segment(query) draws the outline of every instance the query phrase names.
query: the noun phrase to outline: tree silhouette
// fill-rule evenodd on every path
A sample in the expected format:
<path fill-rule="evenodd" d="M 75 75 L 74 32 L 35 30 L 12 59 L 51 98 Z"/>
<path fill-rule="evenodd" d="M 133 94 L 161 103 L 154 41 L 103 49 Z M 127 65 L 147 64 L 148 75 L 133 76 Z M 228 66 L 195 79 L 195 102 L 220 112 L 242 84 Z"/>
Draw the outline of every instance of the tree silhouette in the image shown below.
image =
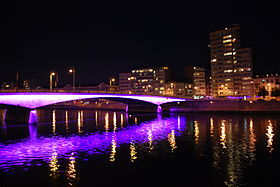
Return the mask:
<path fill-rule="evenodd" d="M 280 96 L 280 88 L 274 88 L 271 93 L 271 96 L 276 97 L 276 98 Z"/>
<path fill-rule="evenodd" d="M 270 93 L 264 88 L 266 87 L 262 87 L 259 89 L 258 96 L 262 96 L 264 99 L 265 97 L 266 96 Z"/>

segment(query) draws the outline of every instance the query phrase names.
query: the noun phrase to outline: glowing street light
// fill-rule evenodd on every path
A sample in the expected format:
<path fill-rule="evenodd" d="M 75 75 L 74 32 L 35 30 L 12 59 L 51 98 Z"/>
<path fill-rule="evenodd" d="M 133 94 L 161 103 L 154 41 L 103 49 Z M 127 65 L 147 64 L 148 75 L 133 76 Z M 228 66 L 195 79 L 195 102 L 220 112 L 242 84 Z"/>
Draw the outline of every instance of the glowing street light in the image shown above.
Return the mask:
<path fill-rule="evenodd" d="M 115 78 L 111 78 L 110 81 L 110 86 L 114 85 L 115 81 Z"/>
<path fill-rule="evenodd" d="M 72 73 L 73 77 L 73 91 L 75 91 L 75 77 L 76 71 L 74 67 L 72 67 L 69 69 L 69 73 Z"/>
<path fill-rule="evenodd" d="M 54 89 L 53 88 L 53 77 L 57 74 L 54 72 L 50 72 L 50 90 Z"/>
<path fill-rule="evenodd" d="M 109 85 L 110 83 L 110 92 L 111 90 L 111 86 L 115 84 L 116 79 L 115 78 L 111 78 L 110 81 Z"/>

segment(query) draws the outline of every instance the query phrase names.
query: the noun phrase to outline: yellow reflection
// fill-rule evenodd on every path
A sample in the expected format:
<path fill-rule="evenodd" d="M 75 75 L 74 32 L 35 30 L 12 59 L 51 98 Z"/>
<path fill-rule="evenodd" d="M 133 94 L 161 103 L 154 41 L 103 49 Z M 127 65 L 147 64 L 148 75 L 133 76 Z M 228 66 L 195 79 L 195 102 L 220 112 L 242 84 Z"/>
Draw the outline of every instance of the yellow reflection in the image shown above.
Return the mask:
<path fill-rule="evenodd" d="M 95 111 L 95 121 L 97 127 L 98 125 L 98 113 L 99 112 Z"/>
<path fill-rule="evenodd" d="M 116 150 L 117 147 L 115 134 L 113 134 L 112 140 L 111 144 L 112 143 L 111 149 L 110 160 L 112 162 L 116 161 L 115 160 Z"/>
<path fill-rule="evenodd" d="M 58 165 L 57 153 L 55 150 L 52 154 L 52 158 L 51 156 L 49 165 L 50 169 L 50 176 L 54 176 L 58 173 L 58 169 L 60 165 Z"/>
<path fill-rule="evenodd" d="M 239 132 L 235 125 L 233 129 L 231 120 L 227 121 L 226 120 L 222 120 L 221 129 L 221 134 L 220 138 L 221 138 L 221 143 L 227 144 L 227 151 L 224 152 L 222 151 L 225 157 L 228 161 L 226 164 L 226 171 L 225 186 L 234 187 L 240 186 L 241 178 L 243 173 L 242 168 L 242 159 L 243 159 L 245 155 L 243 154 L 242 153 L 244 149 L 242 143 L 235 139 L 233 135 L 233 133 Z M 227 130 L 227 142 L 225 141 L 223 143 L 222 139 L 226 140 L 225 131 Z M 225 123 L 227 123 L 227 129 L 226 128 Z M 221 160 L 221 164 L 225 161 Z"/>
<path fill-rule="evenodd" d="M 273 126 L 270 119 L 269 121 L 268 119 L 268 125 L 266 131 L 267 129 L 267 133 L 266 134 L 268 139 L 267 142 L 267 147 L 269 148 L 269 152 L 271 153 L 273 149 L 273 137 L 274 135 L 273 130 Z"/>
<path fill-rule="evenodd" d="M 138 121 L 136 116 L 135 118 L 134 121 L 134 122 L 136 125 Z"/>
<path fill-rule="evenodd" d="M 78 111 L 78 119 L 77 123 L 78 127 L 78 133 L 82 133 L 84 131 L 82 130 L 83 124 L 83 111 Z"/>
<path fill-rule="evenodd" d="M 153 136 L 152 131 L 150 128 L 147 133 L 148 135 L 149 151 L 151 151 L 153 148 Z"/>
<path fill-rule="evenodd" d="M 117 121 L 116 112 L 114 112 L 113 115 L 113 130 L 115 131 L 117 128 Z"/>
<path fill-rule="evenodd" d="M 194 131 L 195 143 L 198 144 L 199 136 L 199 130 L 198 121 L 195 120 L 194 123 Z"/>
<path fill-rule="evenodd" d="M 221 132 L 220 139 L 222 147 L 222 148 L 226 148 L 226 133 L 225 122 L 227 121 L 223 120 L 222 119 L 221 126 Z"/>
<path fill-rule="evenodd" d="M 249 127 L 249 133 L 250 131 L 249 138 L 249 150 L 251 159 L 254 160 L 255 156 L 254 151 L 257 149 L 255 148 L 256 136 L 254 130 L 253 124 L 253 120 L 251 119 L 250 118 Z"/>
<path fill-rule="evenodd" d="M 75 181 L 76 177 L 76 160 L 72 153 L 70 157 L 69 156 L 68 170 L 66 171 L 67 173 L 68 184 L 71 186 L 72 186 L 74 181 Z"/>
<path fill-rule="evenodd" d="M 109 115 L 108 111 L 105 115 L 105 130 L 108 131 L 109 129 Z"/>
<path fill-rule="evenodd" d="M 65 111 L 65 122 L 66 128 L 66 132 L 68 132 L 69 128 L 69 124 L 68 115 L 68 111 Z"/>
<path fill-rule="evenodd" d="M 130 142 L 130 161 L 133 162 L 137 159 L 136 153 L 137 155 L 135 144 L 133 140 Z"/>
<path fill-rule="evenodd" d="M 124 118 L 123 114 L 120 114 L 120 125 L 122 129 L 123 127 L 124 122 Z"/>
<path fill-rule="evenodd" d="M 172 129 L 171 133 L 168 134 L 168 140 L 170 144 L 171 149 L 172 153 L 177 147 L 176 144 L 175 131 L 173 130 Z"/>
<path fill-rule="evenodd" d="M 55 134 L 56 128 L 56 112 L 57 111 L 53 110 L 52 115 L 52 133 Z"/>
<path fill-rule="evenodd" d="M 213 137 L 214 135 L 214 125 L 213 118 L 210 118 L 210 136 Z"/>

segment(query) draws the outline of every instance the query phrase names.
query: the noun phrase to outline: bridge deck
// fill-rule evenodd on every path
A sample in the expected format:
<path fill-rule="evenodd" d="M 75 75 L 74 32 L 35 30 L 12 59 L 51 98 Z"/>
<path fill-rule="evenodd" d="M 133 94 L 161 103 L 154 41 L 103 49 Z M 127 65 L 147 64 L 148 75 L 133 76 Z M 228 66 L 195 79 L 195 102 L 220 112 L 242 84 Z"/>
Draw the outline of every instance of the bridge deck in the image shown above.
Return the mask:
<path fill-rule="evenodd" d="M 176 102 L 185 101 L 185 98 L 180 98 L 160 96 L 150 95 L 119 94 L 113 93 L 91 93 L 77 92 L 73 93 L 65 92 L 13 92 L 5 93 L 1 92 L 0 95 L 0 104 L 12 105 L 24 107 L 32 109 L 37 108 L 44 106 L 58 103 L 63 102 L 76 100 L 96 98 L 118 98 L 127 99 L 138 100 L 158 105 L 171 102 Z"/>

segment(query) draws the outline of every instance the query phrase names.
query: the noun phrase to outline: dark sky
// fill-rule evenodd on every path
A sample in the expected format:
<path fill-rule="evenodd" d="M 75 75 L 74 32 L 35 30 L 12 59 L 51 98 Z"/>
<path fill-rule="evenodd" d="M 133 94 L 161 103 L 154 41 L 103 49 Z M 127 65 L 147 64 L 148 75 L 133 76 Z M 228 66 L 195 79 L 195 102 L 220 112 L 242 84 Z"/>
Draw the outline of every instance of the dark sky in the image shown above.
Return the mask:
<path fill-rule="evenodd" d="M 252 47 L 254 56 L 255 72 L 280 72 L 279 58 L 280 32 L 278 6 L 262 2 L 255 2 L 245 4 L 234 1 L 223 1 L 223 4 L 206 4 L 202 1 L 195 4 L 187 3 L 183 4 L 156 2 L 150 1 L 146 4 L 140 4 L 137 0 L 132 4 L 125 4 L 117 1 L 105 1 L 101 4 L 89 3 L 82 1 L 37 1 L 33 2 L 19 1 L 1 7 L 5 10 L 1 14 L 1 23 L 0 82 L 14 80 L 16 72 L 20 72 L 20 78 L 33 79 L 39 79 L 42 85 L 48 85 L 48 77 L 51 70 L 58 72 L 61 84 L 71 83 L 71 76 L 67 72 L 68 67 L 75 66 L 77 70 L 77 82 L 88 84 L 105 81 L 121 72 L 128 72 L 135 68 L 159 66 L 165 65 L 178 68 L 188 65 L 193 65 L 209 67 L 209 53 L 208 49 L 209 39 L 209 33 L 217 28 L 225 27 L 231 24 L 240 24 L 242 32 L 243 47 Z"/>

